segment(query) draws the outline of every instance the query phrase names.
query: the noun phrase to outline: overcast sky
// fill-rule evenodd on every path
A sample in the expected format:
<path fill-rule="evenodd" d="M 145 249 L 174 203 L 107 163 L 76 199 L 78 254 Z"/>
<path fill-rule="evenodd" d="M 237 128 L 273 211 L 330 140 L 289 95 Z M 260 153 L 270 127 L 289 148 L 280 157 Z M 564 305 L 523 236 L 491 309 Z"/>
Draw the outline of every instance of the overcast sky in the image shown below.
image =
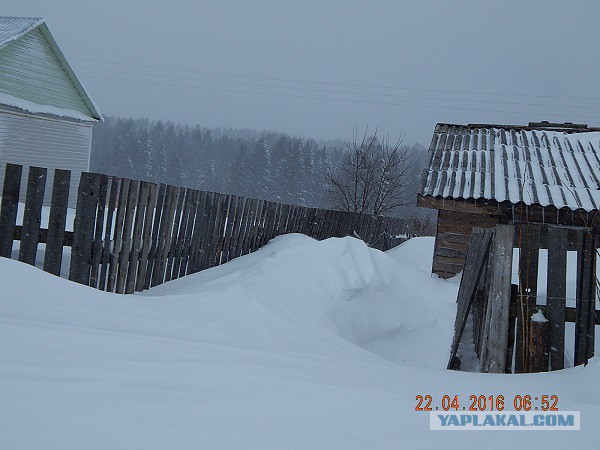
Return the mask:
<path fill-rule="evenodd" d="M 407 144 L 418 141 L 428 145 L 435 122 L 520 124 L 541 120 L 568 121 L 600 125 L 600 1 L 353 1 L 218 0 L 208 1 L 38 0 L 3 0 L 0 14 L 16 16 L 42 16 L 80 78 L 104 113 L 213 126 L 272 130 L 321 139 L 350 137 L 354 128 L 376 128 L 395 137 L 405 131 Z"/>

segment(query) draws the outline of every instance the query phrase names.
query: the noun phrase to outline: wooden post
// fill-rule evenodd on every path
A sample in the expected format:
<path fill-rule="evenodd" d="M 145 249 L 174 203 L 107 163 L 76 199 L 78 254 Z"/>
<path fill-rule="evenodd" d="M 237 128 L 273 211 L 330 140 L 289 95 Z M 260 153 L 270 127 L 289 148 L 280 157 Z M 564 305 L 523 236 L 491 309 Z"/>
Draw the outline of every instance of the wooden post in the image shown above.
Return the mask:
<path fill-rule="evenodd" d="M 47 173 L 47 169 L 38 167 L 31 166 L 29 169 L 22 232 L 19 253 L 19 261 L 24 262 L 31 265 L 35 265 L 41 219 L 41 214 L 44 197 L 45 188 Z"/>
<path fill-rule="evenodd" d="M 135 291 L 142 291 L 146 288 L 146 284 L 148 265 L 148 260 L 151 248 L 154 244 L 152 243 L 151 236 L 154 221 L 159 221 L 159 211 L 157 207 L 158 191 L 158 186 L 153 183 L 148 183 L 149 187 L 148 192 L 148 197 L 145 214 L 142 237 L 142 247 L 138 270 Z"/>
<path fill-rule="evenodd" d="M 90 286 L 98 289 L 103 251 L 103 236 L 108 184 L 108 175 L 101 175 L 100 180 L 100 185 L 98 201 L 94 239 L 92 251 L 92 265 L 90 275 Z M 99 288 L 103 290 L 103 286 Z"/>
<path fill-rule="evenodd" d="M 559 370 L 564 368 L 565 325 L 566 299 L 566 275 L 567 253 L 567 229 L 554 227 L 548 227 L 548 246 L 547 299 L 546 317 L 548 318 L 550 326 L 550 347 L 549 345 L 551 370 Z"/>
<path fill-rule="evenodd" d="M 60 276 L 62 260 L 68 202 L 70 186 L 71 171 L 67 170 L 56 169 L 54 172 L 54 179 L 53 184 L 46 246 L 43 270 L 58 276 Z"/>
<path fill-rule="evenodd" d="M 6 164 L 5 169 L 5 173 L 0 213 L 0 257 L 11 258 L 16 223 L 16 219 L 19 202 L 20 189 L 23 165 Z"/>
<path fill-rule="evenodd" d="M 475 295 L 477 285 L 487 256 L 491 237 L 493 233 L 491 229 L 483 229 L 475 228 L 471 236 L 469 247 L 465 264 L 465 270 L 460 285 L 457 300 L 457 312 L 454 330 L 454 336 L 452 344 L 450 357 L 447 368 L 451 369 L 454 363 L 454 361 L 467 320 Z"/>
<path fill-rule="evenodd" d="M 92 261 L 91 260 L 95 223 L 97 205 L 100 187 L 100 179 L 101 175 L 84 172 L 81 176 L 79 185 L 76 212 L 74 224 L 73 241 L 70 265 L 69 280 L 88 285 L 89 281 Z"/>
<path fill-rule="evenodd" d="M 550 323 L 543 315 L 540 310 L 531 317 L 530 324 L 530 332 L 528 345 L 529 347 L 529 372 L 532 373 L 544 372 L 548 371 L 549 355 L 549 345 Z"/>
<path fill-rule="evenodd" d="M 520 241 L 519 270 L 519 289 L 520 293 L 517 326 L 515 372 L 518 373 L 527 372 L 528 362 L 528 347 L 527 343 L 529 339 L 529 317 L 536 312 L 537 288 L 537 277 L 539 256 L 540 240 L 540 225 L 521 225 L 518 237 Z"/>
<path fill-rule="evenodd" d="M 490 290 L 486 309 L 483 340 L 481 364 L 480 368 L 481 372 L 492 373 L 505 373 L 506 352 L 509 330 L 509 314 L 511 290 L 511 282 L 514 230 L 514 225 L 497 225 L 493 248 L 493 255 Z"/>
<path fill-rule="evenodd" d="M 594 338 L 596 278 L 596 265 L 595 236 L 593 231 L 584 230 L 579 232 L 579 244 L 577 270 L 576 316 L 575 329 L 575 360 L 574 365 L 587 364 L 589 358 L 593 355 L 594 347 Z"/>
<path fill-rule="evenodd" d="M 116 178 L 110 178 L 110 194 L 107 202 L 106 223 L 102 248 L 102 260 L 100 272 L 100 277 L 98 281 L 98 288 L 101 290 L 106 290 L 106 283 L 109 271 L 109 265 L 111 253 L 111 246 L 112 242 L 111 240 L 113 229 L 113 216 L 118 198 L 119 188 L 119 180 Z"/>

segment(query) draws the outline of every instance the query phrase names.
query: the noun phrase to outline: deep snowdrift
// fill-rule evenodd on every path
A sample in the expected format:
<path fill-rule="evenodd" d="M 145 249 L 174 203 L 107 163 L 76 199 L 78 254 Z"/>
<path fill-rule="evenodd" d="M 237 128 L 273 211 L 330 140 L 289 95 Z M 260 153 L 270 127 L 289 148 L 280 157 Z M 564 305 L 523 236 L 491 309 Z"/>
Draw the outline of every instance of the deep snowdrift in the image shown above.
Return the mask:
<path fill-rule="evenodd" d="M 546 439 L 552 448 L 599 440 L 600 428 L 594 424 L 599 416 L 598 364 L 544 375 L 498 376 L 444 371 L 452 331 L 457 280 L 443 281 L 429 275 L 432 239 L 414 239 L 387 254 L 367 248 L 362 242 L 348 237 L 317 242 L 302 235 L 281 236 L 260 251 L 207 271 L 163 285 L 141 295 L 121 296 L 85 288 L 11 260 L 0 259 L 0 399 L 0 448 L 369 448 L 430 447 L 464 448 L 466 442 L 486 448 L 540 446 Z M 581 410 L 582 431 L 573 433 L 430 433 L 428 413 L 414 411 L 417 394 L 460 395 L 464 403 L 470 395 L 557 394 L 561 410 Z"/>

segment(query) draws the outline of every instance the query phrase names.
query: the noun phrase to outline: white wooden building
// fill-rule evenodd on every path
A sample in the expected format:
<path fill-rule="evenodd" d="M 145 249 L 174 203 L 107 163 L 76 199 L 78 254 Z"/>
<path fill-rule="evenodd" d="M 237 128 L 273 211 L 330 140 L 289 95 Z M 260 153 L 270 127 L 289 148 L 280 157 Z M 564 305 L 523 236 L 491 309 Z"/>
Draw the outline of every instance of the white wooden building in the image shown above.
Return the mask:
<path fill-rule="evenodd" d="M 30 166 L 69 169 L 72 173 L 70 204 L 74 205 L 80 172 L 89 170 L 93 123 L 103 119 L 100 111 L 75 75 L 42 18 L 0 17 L 0 164 L 9 162 Z M 49 182 L 46 186 L 51 186 L 51 171 L 49 171 Z M 5 175 L 1 169 L 0 184 Z"/>

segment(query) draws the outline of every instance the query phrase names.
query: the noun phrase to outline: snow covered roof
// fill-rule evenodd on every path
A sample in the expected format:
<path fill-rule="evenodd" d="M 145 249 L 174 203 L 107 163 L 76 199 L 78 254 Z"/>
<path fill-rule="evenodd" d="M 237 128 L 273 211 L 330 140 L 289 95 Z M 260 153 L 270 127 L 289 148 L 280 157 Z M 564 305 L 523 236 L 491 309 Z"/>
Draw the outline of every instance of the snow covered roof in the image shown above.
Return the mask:
<path fill-rule="evenodd" d="M 30 98 L 22 98 L 14 92 L 5 92 L 1 99 L 0 103 L 35 113 L 44 113 L 83 120 L 103 120 L 102 115 L 98 107 L 82 85 L 70 66 L 51 34 L 43 18 L 17 17 L 0 16 L 0 56 L 8 60 L 15 55 L 10 54 L 12 43 L 25 40 L 25 36 L 30 36 L 34 30 L 39 30 L 49 49 L 46 53 L 53 55 L 68 79 L 72 87 L 85 106 L 82 111 L 77 111 L 73 108 L 63 107 L 59 105 L 43 103 L 34 101 Z M 48 63 L 48 57 L 44 55 L 39 47 L 31 49 L 30 58 L 34 63 L 36 57 L 40 63 Z M 11 78 L 10 82 L 14 84 L 20 82 L 24 84 L 28 81 L 17 77 L 16 81 Z M 27 86 L 22 86 L 23 91 L 27 91 Z M 32 44 L 24 42 L 23 47 Z M 19 60 L 13 63 L 19 65 Z"/>
<path fill-rule="evenodd" d="M 585 125 L 553 124 L 543 122 L 522 126 L 437 124 L 431 142 L 429 167 L 424 170 L 421 180 L 420 195 L 442 198 L 465 199 L 481 199 L 546 206 L 551 205 L 557 208 L 582 209 L 589 211 L 600 209 L 600 128 L 590 128 Z"/>

